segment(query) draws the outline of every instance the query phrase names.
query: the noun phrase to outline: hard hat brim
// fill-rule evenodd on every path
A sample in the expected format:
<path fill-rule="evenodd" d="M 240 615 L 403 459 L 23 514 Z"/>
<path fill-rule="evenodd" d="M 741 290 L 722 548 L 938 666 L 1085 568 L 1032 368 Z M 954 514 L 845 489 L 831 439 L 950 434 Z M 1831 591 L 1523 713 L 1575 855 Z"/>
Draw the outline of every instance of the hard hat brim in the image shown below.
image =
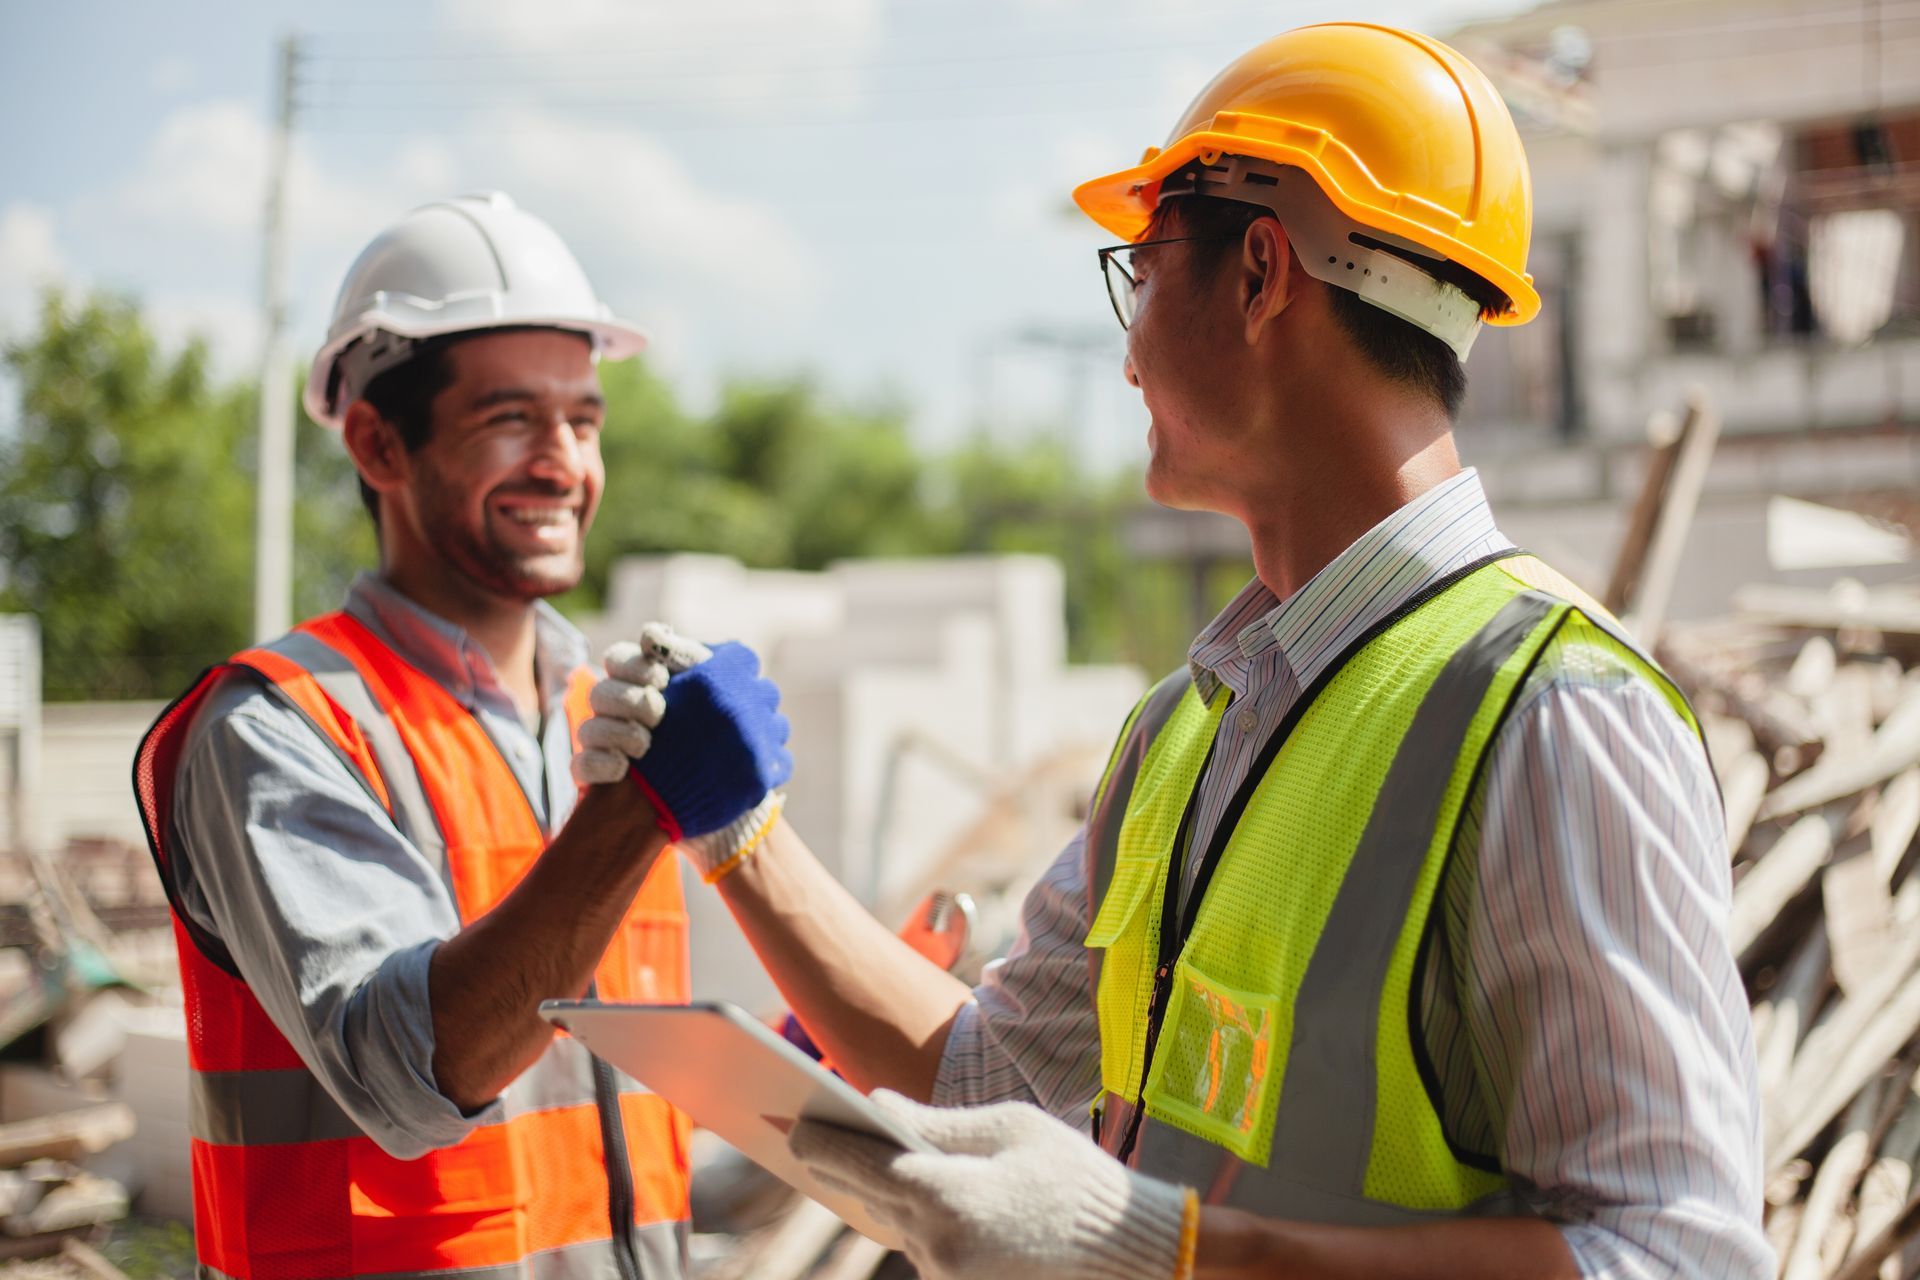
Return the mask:
<path fill-rule="evenodd" d="M 639 355 L 651 339 L 646 330 L 611 317 L 585 319 L 575 316 L 503 316 L 491 322 L 478 323 L 465 319 L 455 323 L 431 323 L 383 313 L 363 316 L 362 323 L 336 337 L 315 354 L 301 399 L 309 418 L 322 426 L 339 429 L 346 404 L 330 404 L 331 383 L 339 356 L 356 341 L 377 330 L 416 340 L 467 333 L 478 334 L 498 328 L 545 328 L 582 334 L 592 339 L 596 360 L 624 360 Z"/>
<path fill-rule="evenodd" d="M 1080 184 L 1072 193 L 1075 203 L 1098 225 L 1129 243 L 1141 237 L 1152 219 L 1163 180 L 1189 162 L 1214 163 L 1221 154 L 1251 156 L 1306 170 L 1336 207 L 1354 221 L 1404 238 L 1462 265 L 1505 293 L 1512 302 L 1510 310 L 1485 317 L 1488 324 L 1511 326 L 1527 323 L 1537 315 L 1542 303 L 1529 275 L 1521 275 L 1453 236 L 1437 231 L 1432 223 L 1452 218 L 1446 211 L 1416 197 L 1378 189 L 1346 191 L 1320 157 L 1336 149 L 1349 162 L 1340 166 L 1351 176 L 1366 172 L 1339 141 L 1324 131 L 1274 119 L 1223 112 L 1214 118 L 1213 128 L 1185 134 L 1163 150 L 1150 147 L 1139 164 Z M 1249 136 L 1235 129 L 1242 122 L 1257 124 L 1261 137 Z M 1416 204 L 1423 221 L 1395 211 Z"/>

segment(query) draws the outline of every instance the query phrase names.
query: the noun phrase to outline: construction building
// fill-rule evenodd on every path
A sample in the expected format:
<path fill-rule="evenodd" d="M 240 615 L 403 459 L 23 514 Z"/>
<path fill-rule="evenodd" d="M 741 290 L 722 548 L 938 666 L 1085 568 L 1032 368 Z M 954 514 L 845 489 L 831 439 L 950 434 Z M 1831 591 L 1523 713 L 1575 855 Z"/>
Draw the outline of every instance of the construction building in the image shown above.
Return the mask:
<path fill-rule="evenodd" d="M 1920 483 L 1920 12 L 1910 6 L 1789 0 L 1613 0 L 1544 5 L 1515 17 L 1466 26 L 1448 37 L 1496 78 L 1523 129 L 1534 173 L 1535 225 L 1531 266 L 1546 303 L 1538 324 L 1484 335 L 1473 357 L 1462 439 L 1511 535 L 1565 567 L 1603 581 L 1625 503 L 1639 486 L 1649 422 L 1697 390 L 1722 421 L 1722 435 L 1675 604 L 1682 617 L 1721 613 L 1738 585 L 1785 576 L 1765 558 L 1767 498 L 1781 493 L 1910 521 Z"/>

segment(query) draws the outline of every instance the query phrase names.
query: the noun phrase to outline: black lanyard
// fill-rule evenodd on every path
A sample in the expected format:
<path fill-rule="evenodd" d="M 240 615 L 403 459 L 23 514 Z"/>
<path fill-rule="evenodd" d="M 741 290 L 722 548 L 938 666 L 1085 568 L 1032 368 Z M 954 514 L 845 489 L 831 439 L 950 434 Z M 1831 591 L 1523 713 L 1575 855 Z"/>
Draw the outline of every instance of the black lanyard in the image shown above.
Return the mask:
<path fill-rule="evenodd" d="M 1192 826 L 1218 740 L 1218 726 L 1184 811 L 1170 858 L 1162 907 L 1158 955 L 1149 1007 L 1141 1077 L 1127 1131 L 1116 1153 L 1123 1163 L 1128 1160 L 1137 1141 L 1146 1106 L 1145 1091 L 1171 990 L 1171 971 L 1192 932 L 1210 883 L 1248 806 L 1299 721 L 1352 658 L 1385 631 L 1457 583 L 1490 564 L 1523 553 L 1507 549 L 1479 559 L 1448 574 L 1416 594 L 1345 646 L 1296 700 L 1260 750 L 1209 837 L 1206 851 L 1182 910 L 1178 910 L 1178 884 L 1184 873 Z"/>

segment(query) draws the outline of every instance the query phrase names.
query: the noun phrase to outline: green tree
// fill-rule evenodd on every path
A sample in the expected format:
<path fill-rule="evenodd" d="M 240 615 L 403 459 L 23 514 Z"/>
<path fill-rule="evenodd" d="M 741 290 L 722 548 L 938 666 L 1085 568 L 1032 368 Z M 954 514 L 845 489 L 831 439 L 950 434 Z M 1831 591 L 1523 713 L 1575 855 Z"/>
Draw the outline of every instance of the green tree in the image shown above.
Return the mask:
<path fill-rule="evenodd" d="M 378 564 L 378 545 L 372 522 L 360 499 L 356 471 L 343 446 L 338 432 L 315 424 L 302 409 L 298 410 L 295 442 L 296 498 L 294 518 L 294 616 L 301 619 L 338 608 L 353 574 Z M 299 399 L 299 381 L 287 393 Z"/>
<path fill-rule="evenodd" d="M 744 559 L 753 564 L 815 569 L 846 557 L 924 553 L 935 549 L 936 537 L 924 507 L 924 465 L 908 438 L 904 413 L 897 408 L 851 409 L 826 404 L 811 383 L 801 379 L 776 382 L 735 384 L 727 389 L 710 426 L 720 470 L 764 499 L 776 513 L 777 538 Z"/>
<path fill-rule="evenodd" d="M 775 515 L 760 496 L 716 465 L 713 441 L 707 425 L 685 416 L 665 383 L 641 360 L 600 366 L 600 374 L 608 411 L 601 446 L 608 481 L 586 550 L 587 573 L 580 587 L 557 602 L 563 610 L 595 608 L 601 602 L 613 562 L 625 555 L 704 551 L 752 561 L 759 550 L 780 536 Z"/>
<path fill-rule="evenodd" d="M 1070 656 L 1079 661 L 1141 660 L 1121 615 L 1127 581 L 1119 544 L 1119 519 L 1127 503 L 1137 500 L 1137 483 L 1131 475 L 1102 480 L 1085 475 L 1056 441 L 1038 438 L 1010 445 L 975 443 L 955 453 L 940 467 L 954 550 L 971 553 L 1027 553 L 1051 555 L 1062 563 L 1066 579 L 1066 606 Z"/>
<path fill-rule="evenodd" d="M 44 300 L 38 334 L 8 349 L 4 358 L 21 387 L 21 411 L 16 436 L 0 445 L 0 550 L 8 569 L 0 610 L 34 612 L 42 627 L 46 697 L 154 697 L 179 689 L 198 669 L 244 640 L 250 608 L 250 501 L 246 479 L 235 467 L 248 419 L 246 398 L 210 384 L 204 347 L 195 341 L 171 360 L 160 355 L 133 303 L 103 296 L 75 302 L 55 293 Z"/>
<path fill-rule="evenodd" d="M 805 378 L 733 381 L 709 415 L 690 415 L 646 364 L 628 360 L 600 370 L 610 412 L 602 443 L 608 479 L 580 588 L 556 603 L 571 609 L 597 608 L 619 556 L 689 551 L 725 554 L 753 566 L 816 569 L 851 556 L 1021 552 L 1055 555 L 1066 568 L 1070 653 L 1080 660 L 1130 660 L 1159 671 L 1177 661 L 1190 638 L 1196 589 L 1180 567 L 1129 562 L 1122 539 L 1125 515 L 1142 501 L 1134 475 L 1091 479 L 1052 443 L 978 444 L 939 457 L 915 449 L 900 406 L 839 404 Z M 179 691 L 200 668 L 246 643 L 251 619 L 255 395 L 250 384 L 217 385 L 199 343 L 169 357 L 160 352 L 132 302 L 105 296 L 75 298 L 48 296 L 36 332 L 3 353 L 22 393 L 18 430 L 0 442 L 0 611 L 30 611 L 42 619 L 48 698 L 163 697 Z M 296 434 L 295 605 L 300 617 L 335 608 L 353 572 L 377 563 L 375 540 L 339 437 L 300 415 Z M 1245 578 L 1226 565 L 1205 593 L 1218 596 Z"/>
<path fill-rule="evenodd" d="M 684 414 L 663 382 L 640 361 L 602 367 L 602 381 L 609 408 L 602 446 L 608 484 L 588 547 L 588 574 L 581 588 L 561 601 L 562 607 L 591 607 L 600 601 L 613 562 L 625 555 L 704 552 L 731 556 L 751 566 L 817 569 L 837 559 L 861 555 L 930 553 L 941 540 L 921 501 L 925 466 L 907 437 L 904 414 L 894 408 L 851 410 L 827 402 L 807 380 L 741 381 L 725 386 L 717 410 L 702 420 Z"/>
<path fill-rule="evenodd" d="M 36 613 L 42 628 L 47 699 L 166 697 L 180 691 L 200 669 L 246 644 L 251 626 L 255 396 L 249 384 L 215 385 L 199 341 L 170 357 L 160 352 L 134 302 L 102 294 L 78 299 L 54 292 L 44 299 L 36 333 L 6 349 L 3 359 L 21 388 L 17 430 L 0 444 L 0 559 L 6 566 L 0 611 Z M 308 611 L 337 605 L 341 585 L 355 564 L 372 564 L 371 546 L 338 445 L 303 420 L 298 438 L 296 595 Z"/>

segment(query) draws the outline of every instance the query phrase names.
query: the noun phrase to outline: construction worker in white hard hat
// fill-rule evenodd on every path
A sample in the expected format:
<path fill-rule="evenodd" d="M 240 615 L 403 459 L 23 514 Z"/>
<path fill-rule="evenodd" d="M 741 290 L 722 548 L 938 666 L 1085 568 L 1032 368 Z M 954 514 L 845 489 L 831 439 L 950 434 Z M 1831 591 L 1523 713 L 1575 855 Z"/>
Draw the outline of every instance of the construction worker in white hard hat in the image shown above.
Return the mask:
<path fill-rule="evenodd" d="M 1143 162 L 1079 187 L 1080 207 L 1123 242 L 1099 254 L 1127 346 L 1125 373 L 1151 412 L 1147 493 L 1164 505 L 1226 513 L 1247 527 L 1257 574 L 1126 720 L 1082 831 L 1026 897 L 1020 938 L 971 991 L 896 944 L 823 869 L 784 822 L 720 873 L 719 888 L 814 1041 L 936 1155 L 811 1122 L 793 1128 L 791 1148 L 821 1182 L 860 1197 L 929 1280 L 1466 1277 L 1753 1278 L 1774 1274 L 1760 1222 L 1760 1133 L 1748 1009 L 1726 931 L 1730 877 L 1718 794 L 1692 711 L 1653 661 L 1597 603 L 1504 538 L 1452 435 L 1467 351 L 1482 326 L 1525 323 L 1541 306 L 1525 268 L 1531 205 L 1526 155 L 1495 87 L 1464 57 L 1433 39 L 1378 25 L 1327 24 L 1281 34 L 1226 67 Z"/>
<path fill-rule="evenodd" d="M 633 665 L 625 720 L 602 720 L 647 785 L 576 789 L 568 768 L 594 685 L 582 637 L 542 600 L 575 585 L 604 478 L 598 446 L 605 410 L 595 362 L 637 354 L 643 333 L 609 316 L 566 246 L 546 224 L 498 194 L 427 204 L 377 236 L 350 269 L 304 397 L 313 419 L 340 431 L 379 531 L 380 563 L 354 581 L 343 607 L 213 668 L 155 722 L 136 761 L 135 786 L 175 922 L 189 1026 L 196 1243 L 202 1276 L 247 1280 L 416 1276 L 681 1278 L 687 1273 L 688 1129 L 684 1116 L 538 1017 L 539 1002 L 593 991 L 607 998 L 672 1003 L 688 998 L 688 943 L 677 861 L 662 850 L 740 821 L 785 774 L 784 723 L 757 741 L 759 769 L 724 787 L 696 762 L 726 749 L 737 727 L 695 705 L 665 723 L 667 670 Z M 777 700 L 738 650 L 701 663 L 707 691 Z"/>

